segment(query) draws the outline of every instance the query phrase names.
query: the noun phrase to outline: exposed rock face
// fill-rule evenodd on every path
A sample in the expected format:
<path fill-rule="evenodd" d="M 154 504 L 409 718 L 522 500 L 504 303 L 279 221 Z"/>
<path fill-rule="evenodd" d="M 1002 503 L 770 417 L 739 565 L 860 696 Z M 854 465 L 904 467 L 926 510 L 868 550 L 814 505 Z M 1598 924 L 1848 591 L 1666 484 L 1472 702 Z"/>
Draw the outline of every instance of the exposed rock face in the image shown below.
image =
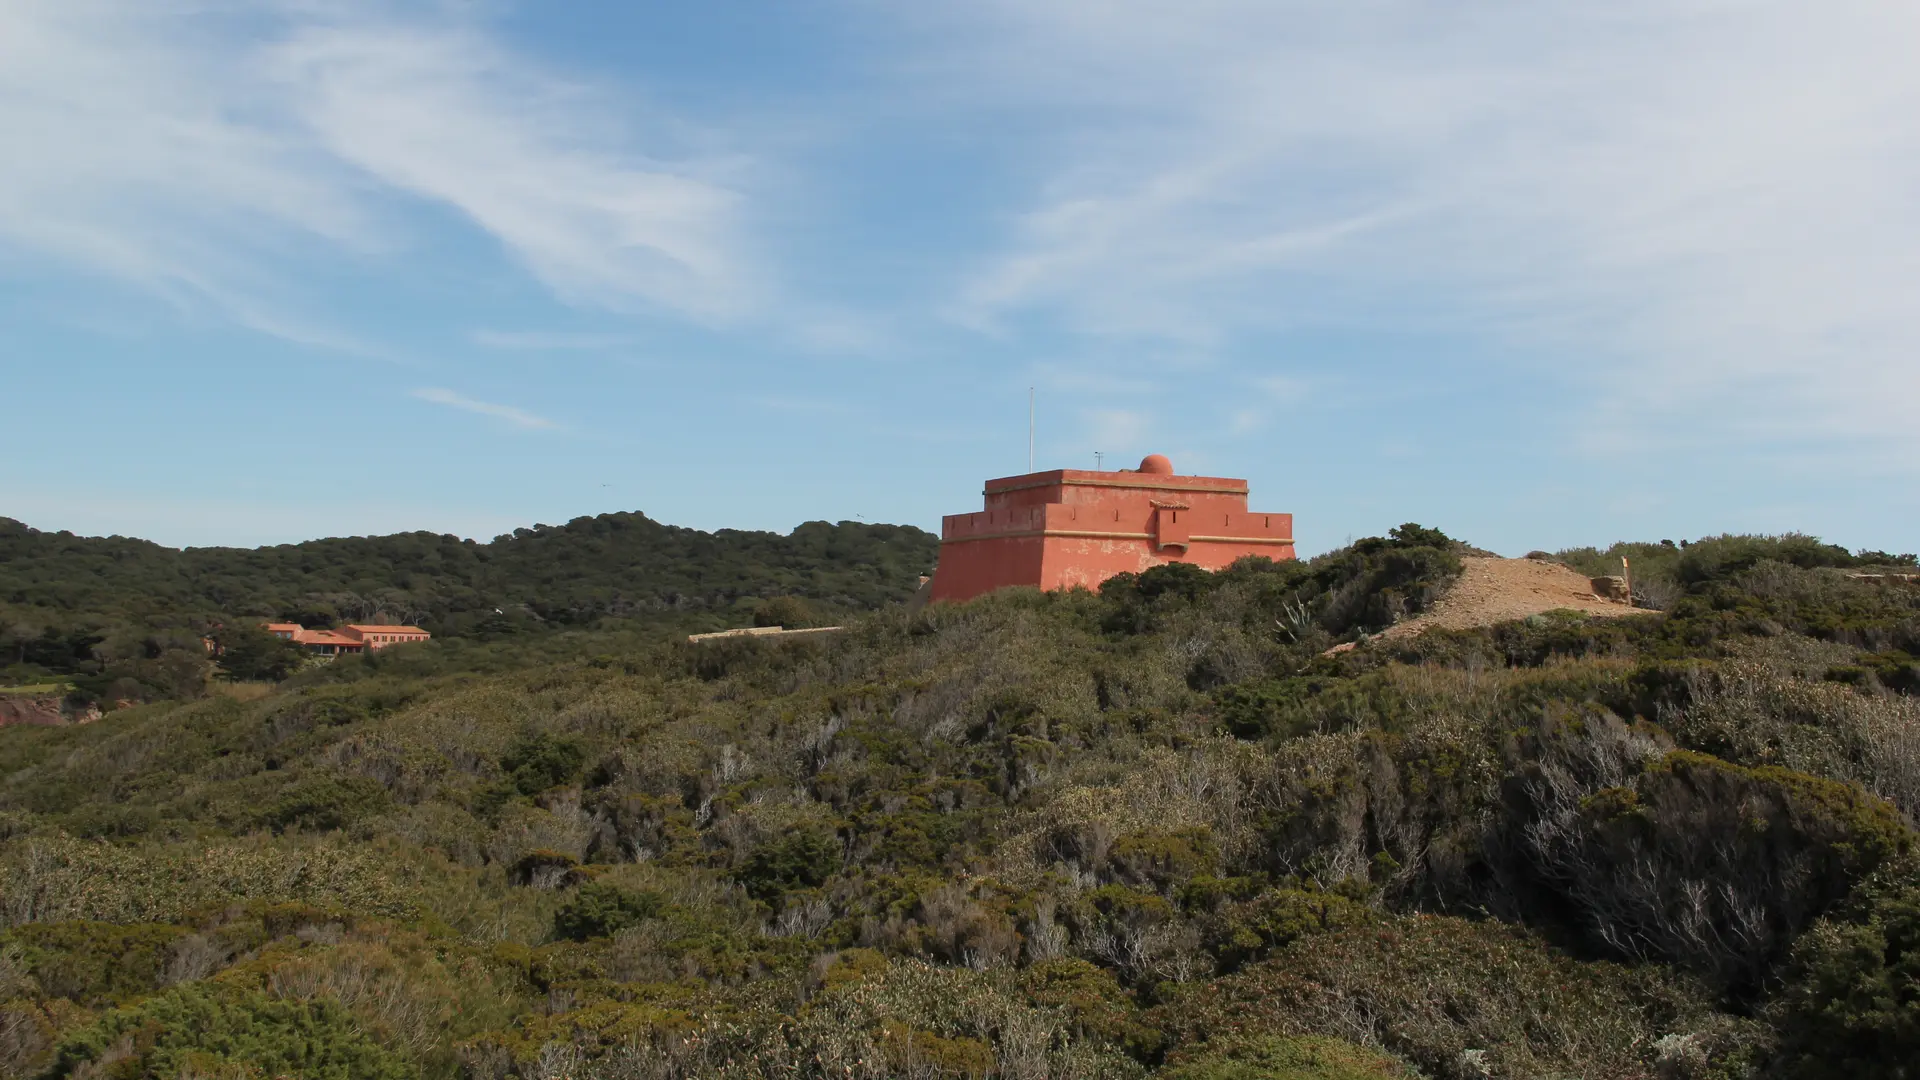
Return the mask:
<path fill-rule="evenodd" d="M 1625 603 L 1631 602 L 1628 580 L 1623 576 L 1599 576 L 1591 579 L 1594 594 L 1604 599 Z"/>
<path fill-rule="evenodd" d="M 87 723 L 98 719 L 101 714 L 96 706 L 88 706 L 82 711 L 74 711 L 67 708 L 62 698 L 54 695 L 0 695 L 0 727 L 21 724 L 53 726 L 75 723 Z"/>

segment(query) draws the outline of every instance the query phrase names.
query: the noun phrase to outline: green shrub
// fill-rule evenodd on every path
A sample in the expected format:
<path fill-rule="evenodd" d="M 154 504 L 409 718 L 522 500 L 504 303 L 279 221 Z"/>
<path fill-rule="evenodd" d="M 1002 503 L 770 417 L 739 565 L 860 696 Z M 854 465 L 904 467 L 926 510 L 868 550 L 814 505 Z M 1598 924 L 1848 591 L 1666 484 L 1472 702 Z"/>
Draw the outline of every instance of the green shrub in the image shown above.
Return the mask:
<path fill-rule="evenodd" d="M 880 1023 L 879 1049 L 890 1067 L 898 1073 L 975 1078 L 982 1080 L 994 1071 L 997 1062 L 993 1047 L 985 1040 L 964 1036 L 944 1036 L 914 1028 L 901 1020 L 887 1019 Z"/>
<path fill-rule="evenodd" d="M 591 879 L 591 872 L 580 866 L 578 860 L 569 854 L 547 849 L 536 849 L 518 858 L 508 870 L 509 880 L 518 885 L 550 888 L 576 885 Z"/>
<path fill-rule="evenodd" d="M 1059 958 L 1034 964 L 1021 973 L 1020 984 L 1029 1001 L 1038 1006 L 1062 1011 L 1071 1021 L 1076 1034 L 1124 1045 L 1157 1044 L 1158 1034 L 1140 1024 L 1140 1010 L 1112 973 L 1086 960 L 1077 958 Z"/>
<path fill-rule="evenodd" d="M 171 921 L 234 901 L 311 904 L 377 918 L 404 918 L 416 915 L 418 893 L 399 879 L 419 857 L 397 859 L 394 846 L 295 844 L 286 839 L 231 841 L 133 847 L 73 839 L 59 834 L 16 839 L 0 844 L 0 919 L 9 925 L 76 920 L 127 923 Z"/>
<path fill-rule="evenodd" d="M 260 823 L 278 832 L 294 829 L 305 831 L 327 831 L 340 829 L 356 821 L 383 811 L 391 801 L 385 788 L 369 777 L 322 774 L 301 779 L 287 788 L 259 818 Z"/>
<path fill-rule="evenodd" d="M 820 887 L 840 867 L 843 848 L 836 837 L 822 830 L 804 828 L 763 842 L 750 851 L 734 875 L 757 899 L 770 900 L 791 889 Z"/>
<path fill-rule="evenodd" d="M 1306 562 L 1245 559 L 1222 573 L 1210 574 L 1188 563 L 1168 563 L 1137 574 L 1121 573 L 1102 583 L 1099 594 L 1107 610 L 1101 623 L 1109 633 L 1138 634 L 1158 629 L 1176 612 L 1194 609 L 1211 596 L 1230 589 L 1259 613 L 1242 621 L 1270 635 L 1277 623 L 1287 625 L 1289 611 L 1308 617 L 1287 633 L 1296 642 L 1309 623 L 1332 635 L 1377 631 L 1431 606 L 1462 570 L 1455 543 L 1439 531 L 1408 523 L 1392 530 L 1387 538 L 1369 537 Z"/>
<path fill-rule="evenodd" d="M 901 963 L 862 982 L 845 984 L 821 995 L 770 1040 L 760 1041 L 750 1053 L 763 1062 L 760 1075 L 790 1075 L 811 1080 L 853 1074 L 868 1076 L 957 1076 L 980 1075 L 1051 1077 L 1061 1080 L 1127 1080 L 1141 1075 L 1140 1067 L 1100 1040 L 1080 1036 L 1060 1011 L 1027 1003 L 993 978 L 963 969 L 934 968 L 915 963 Z M 870 1067 L 876 1053 L 886 1062 L 886 1069 Z"/>
<path fill-rule="evenodd" d="M 220 649 L 216 662 L 231 679 L 276 681 L 284 680 L 302 667 L 307 658 L 300 646 L 251 624 L 240 623 L 213 631 L 210 635 Z"/>
<path fill-rule="evenodd" d="M 1155 1074 L 1168 1080 L 1410 1080 L 1417 1075 L 1403 1063 L 1381 1053 L 1335 1038 L 1324 1036 L 1299 1036 L 1258 1039 L 1214 1048 L 1181 1059 Z"/>
<path fill-rule="evenodd" d="M 531 796 L 571 782 L 579 776 L 585 762 L 585 751 L 576 741 L 544 732 L 528 732 L 519 737 L 501 758 L 500 765 L 519 795 Z"/>
<path fill-rule="evenodd" d="M 591 882 L 580 887 L 571 900 L 561 907 L 554 917 L 555 937 L 579 941 L 611 936 L 624 929 L 656 916 L 665 906 L 665 899 L 657 892 L 625 889 L 608 883 Z"/>
<path fill-rule="evenodd" d="M 819 616 L 812 605 L 802 597 L 788 595 L 771 598 L 757 605 L 753 612 L 753 626 L 758 627 L 782 627 L 788 629 L 809 628 L 820 624 Z"/>
<path fill-rule="evenodd" d="M 1715 1063 L 1741 1059 L 1759 1035 L 1755 1027 L 1714 1015 L 1711 995 L 1659 968 L 1576 962 L 1520 928 L 1434 916 L 1415 916 L 1300 938 L 1272 958 L 1230 976 L 1193 987 L 1152 1014 L 1176 1041 L 1172 1061 L 1247 1039 L 1312 1035 L 1345 1036 L 1362 1030 L 1430 1075 L 1444 1078 L 1580 1076 L 1589 1079 L 1647 1077 L 1660 1057 L 1657 1044 L 1669 1035 L 1687 1038 Z"/>
<path fill-rule="evenodd" d="M 1174 888 L 1198 875 L 1211 875 L 1219 866 L 1219 846 L 1209 829 L 1203 827 L 1176 831 L 1145 830 L 1124 835 L 1116 839 L 1108 850 L 1107 857 L 1118 880 L 1126 884 L 1146 885 L 1165 890 Z"/>
<path fill-rule="evenodd" d="M 182 1076 L 241 1071 L 243 1075 L 301 1077 L 305 1080 L 414 1080 L 418 1071 L 404 1059 L 369 1039 L 345 1010 L 332 1000 L 283 1001 L 261 994 L 202 984 L 176 988 L 133 1006 L 114 1010 L 59 1042 L 48 1076 L 106 1075 L 134 1080 L 170 1080 Z"/>
<path fill-rule="evenodd" d="M 1802 569 L 1855 566 L 1859 561 L 1846 548 L 1821 542 L 1818 538 L 1802 534 L 1790 533 L 1777 536 L 1717 536 L 1694 542 L 1679 556 L 1674 573 L 1679 582 L 1693 588 L 1717 581 L 1725 581 L 1766 561 L 1785 563 Z"/>
<path fill-rule="evenodd" d="M 1298 675 L 1225 687 L 1213 694 L 1214 714 L 1229 733 L 1242 739 L 1287 738 L 1376 728 L 1393 729 L 1402 725 L 1408 707 L 1404 697 L 1378 672 L 1351 678 L 1324 674 Z"/>
<path fill-rule="evenodd" d="M 1772 766 L 1749 768 L 1690 751 L 1674 751 L 1625 784 L 1586 793 L 1575 807 L 1556 799 L 1551 767 L 1529 789 L 1546 796 L 1523 825 L 1536 867 L 1585 919 L 1593 945 L 1629 959 L 1657 958 L 1677 962 L 1743 991 L 1759 984 L 1799 932 L 1846 894 L 1853 883 L 1911 847 L 1912 833 L 1894 806 L 1856 786 Z"/>
<path fill-rule="evenodd" d="M 1870 671 L 1881 685 L 1903 693 L 1920 695 L 1920 660 L 1900 649 L 1888 649 L 1884 651 L 1862 655 L 1859 659 L 1860 663 Z"/>
<path fill-rule="evenodd" d="M 1782 1075 L 1799 1080 L 1904 1080 L 1913 1076 L 1915 1063 L 1920 1061 L 1920 868 L 1909 859 L 1877 876 L 1841 911 L 1815 925 L 1795 944 L 1784 988 L 1771 1009 L 1784 1038 L 1780 1064 Z"/>
<path fill-rule="evenodd" d="M 21 964 L 34 978 L 44 995 L 65 998 L 89 1007 L 120 1003 L 156 992 L 165 976 L 171 947 L 189 932 L 179 927 L 153 924 L 118 925 L 100 922 L 78 921 L 27 924 L 0 936 L 0 948 L 17 947 Z"/>
<path fill-rule="evenodd" d="M 1204 946 L 1215 956 L 1223 971 L 1230 972 L 1266 957 L 1303 937 L 1373 922 L 1381 916 L 1351 889 L 1329 890 L 1288 888 L 1270 890 L 1249 901 L 1225 905 L 1204 922 Z"/>
<path fill-rule="evenodd" d="M 826 989 L 832 989 L 880 975 L 888 969 L 889 962 L 883 953 L 871 948 L 853 948 L 831 953 L 820 970 L 821 986 Z"/>
<path fill-rule="evenodd" d="M 1365 538 L 1340 551 L 1313 560 L 1316 583 L 1322 591 L 1316 620 L 1333 635 L 1379 631 L 1406 617 L 1421 613 L 1442 595 L 1463 570 L 1454 542 L 1439 531 L 1410 523 L 1391 530 L 1388 538 Z"/>

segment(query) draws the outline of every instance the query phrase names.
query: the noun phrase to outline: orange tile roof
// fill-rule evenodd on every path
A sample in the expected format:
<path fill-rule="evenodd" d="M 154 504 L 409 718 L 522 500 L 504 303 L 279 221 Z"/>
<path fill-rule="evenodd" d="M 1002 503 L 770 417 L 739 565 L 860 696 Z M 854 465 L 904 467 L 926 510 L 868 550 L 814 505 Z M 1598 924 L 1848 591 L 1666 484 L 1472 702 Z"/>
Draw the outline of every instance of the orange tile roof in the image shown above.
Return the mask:
<path fill-rule="evenodd" d="M 296 623 L 264 623 L 263 628 L 270 632 L 288 631 L 295 632 L 301 631 L 303 627 Z"/>
<path fill-rule="evenodd" d="M 300 631 L 294 639 L 297 643 L 305 644 L 361 645 L 365 643 L 352 637 L 329 630 Z"/>
<path fill-rule="evenodd" d="M 422 629 L 414 626 L 406 625 L 372 624 L 348 624 L 346 628 L 360 633 L 411 634 L 428 634 Z"/>

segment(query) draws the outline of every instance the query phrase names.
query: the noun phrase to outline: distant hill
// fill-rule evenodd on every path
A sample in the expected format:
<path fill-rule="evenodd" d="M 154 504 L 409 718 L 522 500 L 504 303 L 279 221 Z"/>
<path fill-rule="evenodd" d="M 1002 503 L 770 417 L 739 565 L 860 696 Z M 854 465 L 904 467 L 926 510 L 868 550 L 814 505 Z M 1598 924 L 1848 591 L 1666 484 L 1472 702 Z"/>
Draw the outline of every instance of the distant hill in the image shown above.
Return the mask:
<path fill-rule="evenodd" d="M 114 635 L 139 638 L 120 649 L 154 654 L 224 618 L 271 617 L 314 625 L 380 619 L 415 622 L 442 636 L 488 636 L 542 627 L 592 625 L 604 619 L 638 619 L 674 625 L 709 626 L 737 620 L 764 598 L 799 595 L 828 610 L 866 609 L 909 596 L 934 563 L 939 539 L 915 527 L 810 521 L 787 534 L 726 529 L 711 533 L 661 524 L 639 513 L 616 513 L 519 530 L 486 543 L 424 532 L 321 540 L 258 548 L 173 548 L 125 537 L 94 538 L 40 530 L 0 517 L 0 669 L 39 657 L 38 666 L 57 671 L 62 648 L 85 654 Z"/>

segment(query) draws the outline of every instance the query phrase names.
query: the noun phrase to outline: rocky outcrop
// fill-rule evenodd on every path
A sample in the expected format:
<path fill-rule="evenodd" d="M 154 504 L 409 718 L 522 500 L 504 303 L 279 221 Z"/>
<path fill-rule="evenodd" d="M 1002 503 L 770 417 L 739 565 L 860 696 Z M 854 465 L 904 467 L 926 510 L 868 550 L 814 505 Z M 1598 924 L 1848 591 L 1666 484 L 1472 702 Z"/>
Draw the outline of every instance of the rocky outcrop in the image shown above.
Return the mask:
<path fill-rule="evenodd" d="M 90 722 L 101 717 L 98 708 L 90 705 L 79 711 L 68 708 L 62 697 L 50 695 L 0 695 L 0 727 L 22 724 L 44 726 L 52 726 Z"/>

